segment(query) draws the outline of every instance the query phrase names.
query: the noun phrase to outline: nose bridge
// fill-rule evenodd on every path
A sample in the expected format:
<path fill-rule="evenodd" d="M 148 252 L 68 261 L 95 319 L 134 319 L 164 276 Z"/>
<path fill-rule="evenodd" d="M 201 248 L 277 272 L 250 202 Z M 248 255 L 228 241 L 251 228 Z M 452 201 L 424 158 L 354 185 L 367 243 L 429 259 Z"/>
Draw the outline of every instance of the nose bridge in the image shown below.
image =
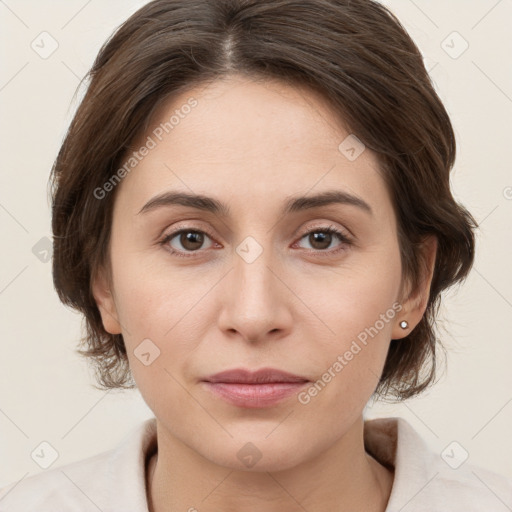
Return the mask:
<path fill-rule="evenodd" d="M 234 263 L 234 271 L 233 278 L 237 296 L 237 300 L 249 300 L 252 304 L 253 308 L 267 304 L 277 292 L 276 287 L 276 278 L 274 274 L 276 270 L 271 270 L 275 265 L 276 259 L 273 253 L 274 249 L 271 245 L 270 237 L 266 237 L 264 241 L 260 235 L 259 240 L 252 236 L 248 236 L 235 248 Z"/>
<path fill-rule="evenodd" d="M 233 267 L 226 292 L 229 298 L 223 302 L 223 310 L 221 314 L 221 322 L 224 329 L 236 329 L 245 339 L 254 340 L 263 337 L 271 331 L 285 328 L 286 320 L 291 315 L 286 315 L 286 288 L 277 276 L 280 272 L 275 253 L 275 249 L 271 247 L 271 236 L 261 236 L 257 237 L 248 236 L 236 247 L 233 256 Z"/>

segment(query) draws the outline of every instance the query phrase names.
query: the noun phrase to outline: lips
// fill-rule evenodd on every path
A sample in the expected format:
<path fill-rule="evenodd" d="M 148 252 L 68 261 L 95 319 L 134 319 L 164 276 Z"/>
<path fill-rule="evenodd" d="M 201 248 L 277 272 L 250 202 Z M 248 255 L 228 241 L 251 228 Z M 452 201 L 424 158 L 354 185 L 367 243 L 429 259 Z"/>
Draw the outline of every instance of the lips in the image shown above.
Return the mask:
<path fill-rule="evenodd" d="M 307 378 L 290 373 L 282 370 L 271 368 L 262 368 L 255 371 L 252 371 L 241 368 L 228 370 L 215 374 L 204 379 L 206 382 L 217 383 L 261 384 L 276 383 L 293 383 L 308 382 Z"/>
<path fill-rule="evenodd" d="M 297 394 L 303 387 L 308 385 L 309 379 L 280 370 L 271 368 L 263 368 L 253 372 L 243 369 L 234 369 L 221 372 L 209 377 L 202 382 L 205 389 L 216 397 L 221 399 L 236 407 L 253 409 L 270 407 L 275 406 Z"/>

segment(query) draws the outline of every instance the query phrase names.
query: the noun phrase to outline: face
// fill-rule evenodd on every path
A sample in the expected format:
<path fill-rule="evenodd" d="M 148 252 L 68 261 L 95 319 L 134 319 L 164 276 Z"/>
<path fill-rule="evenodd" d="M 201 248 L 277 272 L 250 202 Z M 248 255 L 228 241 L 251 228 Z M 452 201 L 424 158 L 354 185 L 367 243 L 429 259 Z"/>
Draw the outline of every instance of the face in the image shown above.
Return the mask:
<path fill-rule="evenodd" d="M 111 243 L 112 287 L 98 278 L 94 287 L 106 330 L 123 334 L 133 375 L 142 395 L 164 430 L 203 457 L 221 466 L 244 468 L 238 450 L 250 441 L 265 456 L 257 466 L 258 470 L 292 467 L 333 445 L 351 430 L 376 387 L 391 339 L 406 335 L 398 326 L 407 308 L 400 301 L 401 268 L 395 214 L 375 156 L 344 129 L 323 99 L 310 91 L 275 82 L 256 82 L 247 78 L 233 77 L 187 91 L 162 107 L 153 118 L 150 130 L 134 146 L 149 148 L 119 183 L 114 208 Z M 205 379 L 218 372 L 239 368 L 254 370 L 266 367 L 283 370 L 310 381 L 289 387 L 293 391 L 273 400 L 223 397 Z M 201 202 L 204 208 L 153 198 L 172 193 L 206 196 L 226 207 L 213 212 L 208 201 Z M 340 201 L 308 201 L 329 192 Z"/>

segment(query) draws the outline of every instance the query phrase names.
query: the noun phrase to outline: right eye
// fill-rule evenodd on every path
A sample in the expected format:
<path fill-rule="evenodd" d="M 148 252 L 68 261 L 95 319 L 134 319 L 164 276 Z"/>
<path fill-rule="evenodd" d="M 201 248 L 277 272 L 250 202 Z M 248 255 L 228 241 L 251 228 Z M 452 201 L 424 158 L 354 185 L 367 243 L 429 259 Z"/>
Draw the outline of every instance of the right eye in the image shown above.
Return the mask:
<path fill-rule="evenodd" d="M 164 236 L 160 244 L 164 246 L 173 254 L 179 257 L 192 257 L 194 254 L 185 254 L 188 253 L 198 252 L 198 251 L 204 243 L 205 238 L 211 238 L 208 234 L 201 230 L 186 228 L 182 228 Z M 177 245 L 181 245 L 181 248 L 174 246 L 171 242 L 176 238 Z"/>

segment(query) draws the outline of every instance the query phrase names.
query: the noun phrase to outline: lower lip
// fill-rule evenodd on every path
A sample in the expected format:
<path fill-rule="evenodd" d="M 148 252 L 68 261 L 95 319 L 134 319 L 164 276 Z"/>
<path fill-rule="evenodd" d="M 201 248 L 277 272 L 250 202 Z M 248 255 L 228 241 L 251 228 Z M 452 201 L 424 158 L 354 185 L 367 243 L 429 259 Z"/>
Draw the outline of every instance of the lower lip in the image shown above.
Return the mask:
<path fill-rule="evenodd" d="M 278 383 L 256 384 L 228 383 L 220 383 L 204 382 L 207 388 L 213 393 L 230 403 L 239 407 L 250 408 L 262 408 L 274 405 L 300 391 L 309 382 L 296 382 Z"/>

